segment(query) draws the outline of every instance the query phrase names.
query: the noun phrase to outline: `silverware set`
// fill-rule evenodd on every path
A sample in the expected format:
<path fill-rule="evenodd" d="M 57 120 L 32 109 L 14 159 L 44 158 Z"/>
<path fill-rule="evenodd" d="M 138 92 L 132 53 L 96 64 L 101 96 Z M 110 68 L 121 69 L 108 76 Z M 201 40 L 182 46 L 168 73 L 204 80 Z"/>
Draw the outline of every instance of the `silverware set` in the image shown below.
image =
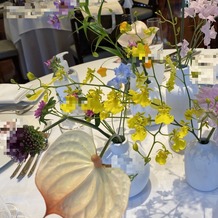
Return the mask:
<path fill-rule="evenodd" d="M 14 113 L 18 115 L 22 115 L 24 114 L 33 108 L 35 106 L 32 104 L 26 104 L 22 105 L 22 104 L 15 105 L 11 104 L 12 105 L 0 105 L 0 113 L 12 114 Z"/>

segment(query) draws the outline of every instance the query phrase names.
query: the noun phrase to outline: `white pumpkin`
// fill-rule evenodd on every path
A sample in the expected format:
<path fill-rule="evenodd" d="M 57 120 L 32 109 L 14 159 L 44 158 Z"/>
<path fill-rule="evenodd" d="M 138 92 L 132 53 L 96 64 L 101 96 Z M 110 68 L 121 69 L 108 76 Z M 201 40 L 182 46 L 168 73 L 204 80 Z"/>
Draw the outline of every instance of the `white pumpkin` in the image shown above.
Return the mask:
<path fill-rule="evenodd" d="M 62 134 L 50 147 L 43 157 L 36 174 L 36 185 L 43 196 L 46 204 L 46 211 L 45 216 L 51 214 L 57 214 L 65 218 L 116 218 L 120 218 L 124 213 L 128 203 L 130 184 L 130 179 L 124 172 L 119 169 L 111 168 L 107 168 L 101 164 L 101 160 L 96 154 L 96 149 L 92 137 L 80 130 L 74 130 Z"/>

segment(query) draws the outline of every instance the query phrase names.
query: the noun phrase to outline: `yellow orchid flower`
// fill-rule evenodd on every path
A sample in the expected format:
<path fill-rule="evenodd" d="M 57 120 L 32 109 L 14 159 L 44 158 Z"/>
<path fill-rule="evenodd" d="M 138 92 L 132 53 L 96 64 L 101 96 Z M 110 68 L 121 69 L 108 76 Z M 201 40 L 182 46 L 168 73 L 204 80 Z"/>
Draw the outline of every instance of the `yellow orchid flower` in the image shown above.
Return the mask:
<path fill-rule="evenodd" d="M 155 161 L 161 165 L 162 165 L 166 164 L 166 160 L 167 160 L 169 154 L 172 154 L 167 150 L 160 149 L 157 154 L 155 158 Z"/>
<path fill-rule="evenodd" d="M 141 43 L 137 43 L 137 47 L 133 47 L 132 50 L 132 56 L 134 57 L 138 57 L 140 61 L 141 60 L 144 58 L 148 57 L 148 56 L 151 52 L 149 46 L 147 45 L 145 45 Z"/>
<path fill-rule="evenodd" d="M 67 97 L 66 95 L 66 103 L 60 105 L 61 110 L 67 113 L 70 113 L 75 110 L 78 102 L 78 98 L 76 96 L 72 95 L 68 95 Z"/>
<path fill-rule="evenodd" d="M 156 124 L 160 124 L 163 123 L 167 125 L 173 122 L 174 118 L 175 117 L 168 112 L 170 112 L 170 108 L 166 105 L 161 105 L 163 106 L 159 106 L 158 111 L 158 113 L 155 118 L 155 122 Z"/>
<path fill-rule="evenodd" d="M 147 132 L 145 126 L 148 125 L 149 121 L 149 119 L 145 117 L 143 113 L 139 113 L 139 112 L 132 117 L 127 120 L 128 127 L 134 129 L 135 129 L 135 131 L 131 136 L 131 138 L 135 141 L 142 141 L 146 138 L 147 134 Z"/>
<path fill-rule="evenodd" d="M 104 110 L 104 109 L 103 105 L 101 101 L 102 99 L 101 95 L 102 93 L 103 95 L 102 90 L 98 89 L 90 89 L 87 95 L 86 94 L 87 102 L 88 103 L 81 104 L 81 109 L 85 111 L 90 110 L 97 114 L 98 113 L 99 113 Z"/>
<path fill-rule="evenodd" d="M 136 87 L 139 88 L 144 85 L 148 78 L 147 75 L 146 77 L 144 72 L 137 72 L 135 73 L 136 77 Z"/>
<path fill-rule="evenodd" d="M 131 30 L 131 26 L 132 25 L 128 24 L 129 23 L 125 21 L 121 23 L 119 27 L 120 32 L 123 33 L 127 32 Z"/>
<path fill-rule="evenodd" d="M 129 94 L 132 96 L 130 97 L 135 104 L 139 104 L 144 107 L 147 106 L 149 106 L 151 104 L 151 100 L 149 98 L 149 89 L 146 85 L 146 87 L 142 87 L 140 88 L 140 92 L 137 92 L 133 90 L 129 90 Z"/>
<path fill-rule="evenodd" d="M 104 105 L 105 111 L 110 112 L 113 114 L 116 114 L 120 112 L 124 109 L 124 106 L 121 101 L 121 97 L 122 97 L 121 93 L 114 90 L 113 90 L 107 95 L 107 99 L 104 103 Z"/>
<path fill-rule="evenodd" d="M 44 89 L 40 89 L 38 90 L 32 94 L 27 94 L 26 97 L 31 101 L 37 100 L 44 91 Z"/>
<path fill-rule="evenodd" d="M 131 139 L 134 141 L 142 141 L 146 138 L 147 134 L 147 132 L 145 128 L 141 126 L 136 126 L 135 128 L 135 132 L 131 135 Z"/>
<path fill-rule="evenodd" d="M 166 86 L 169 92 L 173 90 L 174 88 L 176 76 L 176 68 L 171 59 L 168 55 L 165 60 L 166 60 L 166 64 L 168 64 L 170 66 L 171 70 L 170 76 L 168 82 L 167 80 Z"/>
<path fill-rule="evenodd" d="M 85 83 L 92 82 L 94 77 L 94 74 L 95 70 L 93 70 L 90 68 L 87 69 L 86 77 L 83 81 L 83 83 Z"/>
<path fill-rule="evenodd" d="M 178 152 L 184 150 L 186 147 L 186 141 L 183 139 L 181 139 L 176 137 L 170 140 L 174 141 L 174 145 L 173 143 L 172 148 L 175 152 Z"/>
<path fill-rule="evenodd" d="M 101 77 L 105 77 L 107 74 L 106 75 L 107 68 L 103 67 L 100 67 L 97 71 L 97 73 L 101 75 Z"/>

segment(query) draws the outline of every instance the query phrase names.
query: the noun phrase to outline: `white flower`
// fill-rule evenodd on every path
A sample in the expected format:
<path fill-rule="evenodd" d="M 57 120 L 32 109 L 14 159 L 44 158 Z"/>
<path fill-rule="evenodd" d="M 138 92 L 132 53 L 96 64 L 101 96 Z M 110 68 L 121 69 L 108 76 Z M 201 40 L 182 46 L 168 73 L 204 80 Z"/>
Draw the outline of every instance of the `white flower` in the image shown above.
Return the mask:
<path fill-rule="evenodd" d="M 151 34 L 147 33 L 146 29 L 147 30 L 152 28 L 148 28 L 144 22 L 140 21 L 137 21 L 132 24 L 131 25 L 132 30 L 127 32 L 123 34 L 119 37 L 118 42 L 122 47 L 128 47 L 129 44 L 133 44 L 138 42 L 142 42 L 149 45 L 151 44 L 156 32 L 157 32 L 159 28 L 155 27 L 151 27 L 153 28 L 153 30 Z"/>

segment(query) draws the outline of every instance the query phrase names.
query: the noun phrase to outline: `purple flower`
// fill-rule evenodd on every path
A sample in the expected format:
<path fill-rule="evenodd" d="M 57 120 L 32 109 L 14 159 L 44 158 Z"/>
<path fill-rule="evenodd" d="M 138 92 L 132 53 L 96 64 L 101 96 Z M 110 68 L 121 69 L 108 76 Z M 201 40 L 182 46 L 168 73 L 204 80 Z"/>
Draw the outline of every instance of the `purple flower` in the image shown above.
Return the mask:
<path fill-rule="evenodd" d="M 130 48 L 135 47 L 137 47 L 137 43 L 134 41 L 129 41 L 129 45 L 128 45 Z"/>
<path fill-rule="evenodd" d="M 94 113 L 92 110 L 87 110 L 85 115 L 88 117 L 93 117 Z"/>
<path fill-rule="evenodd" d="M 35 112 L 34 113 L 35 118 L 39 118 L 41 115 L 44 108 L 46 104 L 43 100 L 39 103 L 39 105 Z"/>
<path fill-rule="evenodd" d="M 107 85 L 109 86 L 113 86 L 118 89 L 121 87 L 121 84 L 127 84 L 128 81 L 130 77 L 135 78 L 135 75 L 132 73 L 131 68 L 131 67 L 128 63 L 128 65 L 121 63 L 119 67 L 114 69 L 116 77 L 109 81 L 108 81 Z"/>
<path fill-rule="evenodd" d="M 57 15 L 55 14 L 50 14 L 49 17 L 48 23 L 52 25 L 55 29 L 61 29 L 60 25 L 60 21 Z"/>

